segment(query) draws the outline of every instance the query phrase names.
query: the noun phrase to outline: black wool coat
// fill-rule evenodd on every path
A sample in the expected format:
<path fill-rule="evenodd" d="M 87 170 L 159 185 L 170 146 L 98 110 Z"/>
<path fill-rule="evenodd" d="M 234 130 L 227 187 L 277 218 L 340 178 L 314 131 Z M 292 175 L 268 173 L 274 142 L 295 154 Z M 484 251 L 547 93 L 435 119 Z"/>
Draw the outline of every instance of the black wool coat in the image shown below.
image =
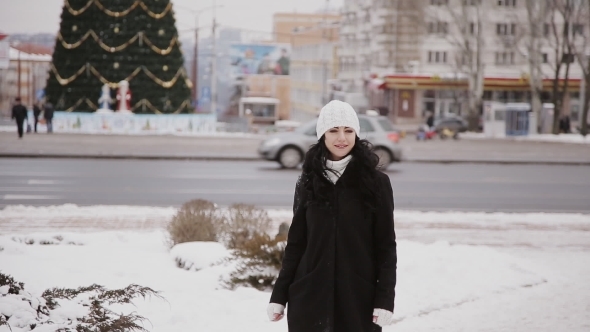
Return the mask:
<path fill-rule="evenodd" d="M 364 205 L 360 189 L 360 175 L 358 165 L 352 160 L 335 185 L 327 180 L 326 193 L 328 199 L 321 202 L 309 199 L 310 194 L 304 189 L 306 180 L 304 175 L 298 180 L 294 205 L 294 214 L 280 273 L 273 289 L 270 302 L 287 305 L 287 319 L 290 332 L 380 332 L 382 328 L 372 322 L 373 308 L 380 308 L 393 311 L 395 293 L 397 256 L 393 216 L 393 194 L 389 176 L 377 171 L 378 193 L 373 211 Z"/>

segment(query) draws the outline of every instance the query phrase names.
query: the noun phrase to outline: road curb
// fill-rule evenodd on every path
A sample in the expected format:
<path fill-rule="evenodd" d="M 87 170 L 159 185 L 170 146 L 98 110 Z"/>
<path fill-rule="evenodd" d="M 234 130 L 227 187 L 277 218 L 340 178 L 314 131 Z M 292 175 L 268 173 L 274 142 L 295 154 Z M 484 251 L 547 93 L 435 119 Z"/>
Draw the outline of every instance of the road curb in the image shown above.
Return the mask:
<path fill-rule="evenodd" d="M 561 166 L 565 165 L 578 166 L 590 166 L 590 161 L 544 161 L 522 160 L 441 160 L 422 159 L 418 160 L 403 160 L 402 163 L 424 163 L 447 164 L 488 164 L 511 165 L 540 165 Z"/>
<path fill-rule="evenodd" d="M 123 160 L 193 160 L 216 161 L 252 161 L 263 160 L 257 157 L 237 156 L 150 156 L 128 155 L 106 155 L 84 154 L 18 154 L 2 153 L 0 155 L 0 159 L 12 158 L 35 159 L 100 159 Z"/>
<path fill-rule="evenodd" d="M 35 159 L 99 159 L 122 160 L 184 160 L 207 161 L 261 161 L 265 159 L 254 156 L 174 156 L 152 155 L 108 155 L 86 154 L 50 154 L 0 153 L 0 159 L 12 158 Z M 590 166 L 590 161 L 545 161 L 523 160 L 476 160 L 444 159 L 406 159 L 401 163 L 427 164 L 487 164 L 510 165 L 538 165 L 561 166 L 565 165 L 576 166 Z"/>

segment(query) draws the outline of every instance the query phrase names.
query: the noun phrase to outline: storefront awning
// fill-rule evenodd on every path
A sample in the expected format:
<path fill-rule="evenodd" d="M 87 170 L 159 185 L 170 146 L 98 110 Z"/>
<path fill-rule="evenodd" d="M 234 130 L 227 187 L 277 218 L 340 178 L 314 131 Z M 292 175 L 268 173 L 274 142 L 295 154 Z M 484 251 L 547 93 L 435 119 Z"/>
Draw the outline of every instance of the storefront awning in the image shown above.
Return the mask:
<path fill-rule="evenodd" d="M 467 78 L 449 75 L 445 76 L 433 75 L 429 76 L 411 75 L 390 75 L 382 79 L 385 81 L 383 89 L 411 89 L 422 90 L 459 89 L 464 90 L 468 88 L 468 83 Z M 525 91 L 530 89 L 528 78 L 524 77 L 518 78 L 485 77 L 484 82 L 484 90 L 514 90 Z M 567 80 L 570 91 L 579 91 L 581 81 L 579 78 L 571 79 Z M 553 79 L 543 79 L 543 89 L 549 91 L 551 90 L 553 83 Z M 562 78 L 559 83 L 563 85 L 564 80 Z"/>

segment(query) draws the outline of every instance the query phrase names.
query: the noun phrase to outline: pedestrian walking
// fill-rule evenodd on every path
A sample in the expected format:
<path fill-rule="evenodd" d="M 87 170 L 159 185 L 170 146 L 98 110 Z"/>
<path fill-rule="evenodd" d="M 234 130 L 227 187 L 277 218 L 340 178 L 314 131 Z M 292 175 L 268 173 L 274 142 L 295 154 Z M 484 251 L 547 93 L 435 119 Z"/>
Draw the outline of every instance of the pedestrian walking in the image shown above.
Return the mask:
<path fill-rule="evenodd" d="M 52 121 L 54 114 L 54 109 L 53 105 L 49 102 L 46 102 L 44 106 L 44 111 L 43 109 L 44 117 L 44 118 L 46 122 L 47 129 L 47 133 L 52 133 Z"/>
<path fill-rule="evenodd" d="M 433 113 L 429 112 L 426 121 L 426 125 L 427 125 L 429 129 L 434 127 L 434 117 Z"/>
<path fill-rule="evenodd" d="M 378 158 L 368 141 L 359 139 L 360 127 L 356 112 L 349 104 L 339 101 L 331 101 L 321 109 L 316 128 L 318 141 L 306 154 L 301 175 L 296 185 L 294 201 L 294 213 L 280 272 L 273 289 L 267 311 L 270 321 L 277 321 L 283 318 L 286 305 L 289 332 L 312 332 L 316 331 L 347 332 L 380 332 L 382 326 L 392 323 L 395 293 L 397 256 L 393 216 L 393 194 L 389 176 L 377 170 Z"/>
<path fill-rule="evenodd" d="M 24 128 L 23 128 L 25 121 L 27 118 L 27 109 L 21 102 L 21 98 L 16 96 L 14 105 L 12 109 L 12 119 L 16 120 L 18 136 L 21 138 L 23 137 Z"/>
<path fill-rule="evenodd" d="M 35 103 L 33 107 L 34 123 L 34 132 L 37 133 L 37 128 L 39 117 L 42 111 L 38 104 L 39 103 Z"/>

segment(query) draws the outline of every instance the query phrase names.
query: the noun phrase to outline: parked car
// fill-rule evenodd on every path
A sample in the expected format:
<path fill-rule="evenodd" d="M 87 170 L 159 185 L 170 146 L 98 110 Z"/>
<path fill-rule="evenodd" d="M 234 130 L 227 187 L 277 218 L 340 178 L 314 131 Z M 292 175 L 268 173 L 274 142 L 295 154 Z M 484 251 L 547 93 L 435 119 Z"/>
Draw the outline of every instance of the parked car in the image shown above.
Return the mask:
<path fill-rule="evenodd" d="M 460 117 L 450 116 L 452 117 L 447 117 L 436 120 L 434 124 L 435 131 L 439 134 L 445 129 L 451 130 L 456 133 L 466 132 L 468 128 L 468 124 L 466 120 Z"/>
<path fill-rule="evenodd" d="M 270 136 L 261 143 L 258 149 L 259 155 L 266 160 L 277 161 L 283 168 L 295 168 L 302 163 L 305 154 L 312 144 L 317 143 L 316 128 L 317 118 L 302 125 L 291 132 L 278 133 Z M 366 139 L 373 144 L 375 151 L 380 159 L 379 164 L 387 167 L 390 163 L 402 161 L 402 150 L 399 144 L 400 134 L 386 117 L 378 116 L 358 115 L 361 131 L 360 137 Z"/>

